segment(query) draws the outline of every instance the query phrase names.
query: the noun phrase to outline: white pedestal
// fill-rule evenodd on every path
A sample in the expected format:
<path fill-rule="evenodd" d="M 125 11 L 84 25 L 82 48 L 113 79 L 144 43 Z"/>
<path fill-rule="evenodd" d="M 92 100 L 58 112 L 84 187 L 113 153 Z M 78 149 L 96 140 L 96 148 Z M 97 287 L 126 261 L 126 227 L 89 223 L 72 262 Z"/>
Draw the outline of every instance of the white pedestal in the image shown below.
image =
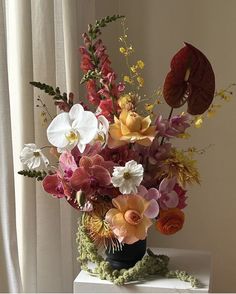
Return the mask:
<path fill-rule="evenodd" d="M 159 254 L 164 254 L 170 257 L 169 269 L 173 270 L 177 269 L 186 271 L 198 278 L 203 285 L 203 288 L 193 289 L 189 283 L 181 281 L 177 279 L 169 279 L 158 276 L 154 279 L 140 283 L 141 282 L 134 282 L 121 286 L 117 286 L 109 282 L 90 275 L 83 271 L 80 272 L 74 282 L 74 293 L 152 293 L 177 292 L 208 293 L 210 288 L 211 257 L 209 253 L 200 251 L 163 248 L 151 248 L 154 253 Z"/>

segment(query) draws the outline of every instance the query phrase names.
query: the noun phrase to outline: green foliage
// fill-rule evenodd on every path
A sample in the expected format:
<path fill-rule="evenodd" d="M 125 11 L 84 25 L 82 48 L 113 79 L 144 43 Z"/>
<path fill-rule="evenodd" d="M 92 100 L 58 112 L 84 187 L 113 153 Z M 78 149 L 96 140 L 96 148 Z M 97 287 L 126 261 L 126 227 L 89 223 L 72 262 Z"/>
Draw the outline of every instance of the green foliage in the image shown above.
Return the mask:
<path fill-rule="evenodd" d="M 60 89 L 61 88 L 57 87 L 55 89 L 51 86 L 44 83 L 33 81 L 29 83 L 31 84 L 31 85 L 43 91 L 50 96 L 53 96 L 53 99 L 57 101 L 62 101 L 67 104 L 68 104 L 69 107 L 72 107 L 73 103 L 70 99 L 68 99 L 67 93 L 61 93 Z"/>
<path fill-rule="evenodd" d="M 40 171 L 32 170 L 22 170 L 18 172 L 18 174 L 32 178 L 36 178 L 38 182 L 39 181 L 42 181 L 45 177 L 47 174 L 44 170 Z"/>
<path fill-rule="evenodd" d="M 96 39 L 98 35 L 102 34 L 101 33 L 100 29 L 107 26 L 107 24 L 111 23 L 112 22 L 118 20 L 116 19 L 124 18 L 124 16 L 120 15 L 116 14 L 118 15 L 108 16 L 106 17 L 96 21 L 94 26 L 90 24 L 88 27 L 88 31 L 89 35 L 90 36 L 92 40 Z"/>

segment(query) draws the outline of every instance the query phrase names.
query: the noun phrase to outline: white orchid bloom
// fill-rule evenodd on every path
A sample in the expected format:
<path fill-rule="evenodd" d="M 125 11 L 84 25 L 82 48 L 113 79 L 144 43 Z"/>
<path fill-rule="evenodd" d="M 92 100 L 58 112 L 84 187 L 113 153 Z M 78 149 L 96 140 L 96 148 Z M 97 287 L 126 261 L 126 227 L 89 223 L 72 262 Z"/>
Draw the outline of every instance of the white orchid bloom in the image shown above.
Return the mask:
<path fill-rule="evenodd" d="M 114 187 L 119 187 L 119 191 L 123 194 L 126 194 L 137 193 L 137 188 L 143 180 L 143 176 L 144 170 L 142 165 L 133 160 L 127 162 L 124 167 L 122 166 L 114 167 L 114 170 L 112 176 L 112 183 Z"/>
<path fill-rule="evenodd" d="M 23 150 L 21 151 L 20 158 L 21 162 L 25 165 L 30 169 L 34 169 L 38 168 L 42 164 L 46 167 L 48 166 L 49 162 L 49 161 L 46 157 L 42 152 L 41 149 L 36 146 L 36 144 L 32 143 L 28 143 L 30 144 L 25 144 Z"/>
<path fill-rule="evenodd" d="M 79 104 L 74 104 L 68 113 L 66 112 L 58 114 L 53 120 L 50 124 L 47 130 L 47 136 L 50 143 L 55 146 L 60 150 L 70 149 L 68 150 L 72 150 L 76 145 L 82 154 L 83 153 L 87 144 L 91 142 L 97 134 L 98 122 L 96 117 L 93 113 L 89 111 L 85 111 L 83 107 Z"/>
<path fill-rule="evenodd" d="M 96 141 L 100 142 L 103 148 L 107 145 L 108 138 L 109 124 L 108 120 L 102 115 L 101 114 L 98 118 L 98 127 L 97 134 L 95 138 L 95 142 Z"/>

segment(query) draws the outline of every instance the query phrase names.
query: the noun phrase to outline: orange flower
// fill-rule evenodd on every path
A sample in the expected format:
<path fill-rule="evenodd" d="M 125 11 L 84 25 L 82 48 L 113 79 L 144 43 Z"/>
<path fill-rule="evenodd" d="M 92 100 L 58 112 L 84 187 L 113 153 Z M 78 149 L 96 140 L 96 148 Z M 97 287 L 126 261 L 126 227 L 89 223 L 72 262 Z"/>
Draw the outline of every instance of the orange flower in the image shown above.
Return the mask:
<path fill-rule="evenodd" d="M 185 217 L 184 218 L 184 214 L 180 209 L 176 208 L 171 209 L 165 210 L 160 213 L 160 216 L 156 223 L 156 227 L 162 234 L 169 235 L 173 234 L 182 229 Z"/>
<path fill-rule="evenodd" d="M 145 216 L 145 210 L 150 206 L 150 201 L 145 200 L 143 197 L 135 194 L 128 195 L 121 195 L 113 199 L 112 202 L 115 207 L 109 210 L 106 214 L 106 220 L 109 224 L 114 234 L 120 242 L 128 244 L 132 244 L 139 240 L 143 240 L 146 238 L 148 229 L 152 223 L 150 219 Z"/>
<path fill-rule="evenodd" d="M 115 123 L 110 125 L 109 131 L 110 135 L 109 147 L 112 148 L 118 147 L 125 144 L 129 142 L 134 143 L 132 142 L 137 142 L 138 144 L 146 146 L 150 146 L 156 134 L 155 126 L 151 126 L 151 121 L 150 116 L 142 117 L 135 112 L 129 111 L 123 109 L 119 117 L 120 118 L 114 117 Z"/>

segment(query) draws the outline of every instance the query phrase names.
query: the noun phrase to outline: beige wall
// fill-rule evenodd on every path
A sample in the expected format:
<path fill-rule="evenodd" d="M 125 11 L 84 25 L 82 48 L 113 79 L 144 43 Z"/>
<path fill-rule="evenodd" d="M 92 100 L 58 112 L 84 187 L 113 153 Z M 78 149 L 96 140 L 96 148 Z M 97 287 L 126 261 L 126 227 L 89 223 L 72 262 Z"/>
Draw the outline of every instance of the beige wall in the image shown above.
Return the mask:
<path fill-rule="evenodd" d="M 163 1 L 157 0 L 138 1 L 132 0 L 111 1 L 111 0 L 97 2 L 98 17 L 119 12 L 127 16 L 129 31 L 137 56 L 145 61 L 145 79 L 147 92 L 161 85 L 168 70 L 171 57 L 182 45 L 184 41 L 190 42 L 204 52 L 209 58 L 214 68 L 218 88 L 224 87 L 230 82 L 236 82 L 236 0 L 200 0 L 196 1 L 184 0 L 167 0 Z M 236 194 L 235 190 L 236 176 L 236 102 L 235 97 L 231 102 L 225 105 L 219 112 L 216 118 L 207 121 L 203 128 L 192 133 L 191 141 L 181 141 L 186 146 L 193 145 L 200 148 L 211 144 L 215 144 L 206 154 L 198 158 L 199 168 L 202 178 L 201 186 L 196 186 L 189 189 L 188 206 L 186 210 L 186 224 L 182 231 L 171 237 L 162 236 L 153 230 L 149 236 L 150 244 L 162 247 L 188 248 L 211 251 L 213 256 L 213 291 L 218 292 L 236 292 Z M 118 43 L 115 35 L 119 29 L 118 25 L 114 25 L 104 31 L 104 37 L 109 47 L 116 69 L 122 69 L 117 49 Z"/>

